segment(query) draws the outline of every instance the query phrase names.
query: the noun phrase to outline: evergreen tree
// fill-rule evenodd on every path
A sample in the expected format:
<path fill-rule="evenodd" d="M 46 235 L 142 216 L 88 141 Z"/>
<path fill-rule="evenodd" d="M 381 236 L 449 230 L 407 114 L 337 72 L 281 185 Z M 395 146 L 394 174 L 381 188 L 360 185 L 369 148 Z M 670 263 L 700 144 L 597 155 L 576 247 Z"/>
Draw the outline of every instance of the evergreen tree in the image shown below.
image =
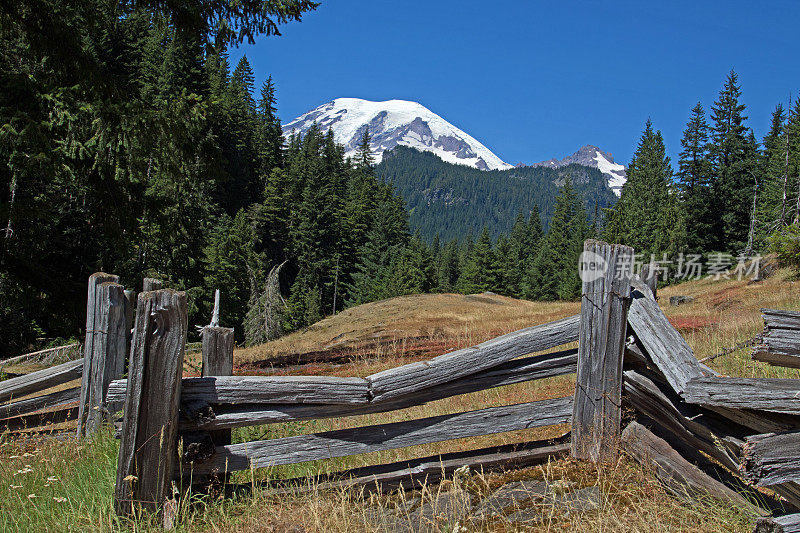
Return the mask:
<path fill-rule="evenodd" d="M 570 180 L 566 180 L 558 197 L 548 231 L 536 256 L 527 272 L 525 292 L 527 298 L 538 300 L 572 299 L 580 295 L 580 280 L 577 269 L 578 261 L 588 229 L 586 215 L 581 198 L 575 193 Z"/>
<path fill-rule="evenodd" d="M 209 290 L 206 295 L 206 301 L 213 301 L 213 289 L 221 290 L 224 322 L 231 324 L 241 324 L 247 314 L 250 284 L 249 274 L 253 269 L 254 255 L 251 247 L 253 242 L 251 226 L 245 211 L 241 209 L 233 219 L 224 213 L 218 220 L 211 232 L 209 243 L 205 249 L 205 261 L 207 265 L 207 273 L 205 277 L 205 285 Z M 238 340 L 244 340 L 244 331 L 240 328 L 235 330 Z"/>
<path fill-rule="evenodd" d="M 692 111 L 681 140 L 681 148 L 677 178 L 677 185 L 680 196 L 682 211 L 687 230 L 686 245 L 688 250 L 695 253 L 715 249 L 716 226 L 719 215 L 714 211 L 714 202 L 712 184 L 711 164 L 709 158 L 709 129 L 702 104 L 698 102 Z"/>
<path fill-rule="evenodd" d="M 677 231 L 682 228 L 676 193 L 672 184 L 672 172 L 660 131 L 653 131 L 652 122 L 648 119 L 635 153 L 627 171 L 627 180 L 622 189 L 620 200 L 610 213 L 605 229 L 606 238 L 611 242 L 626 244 L 633 247 L 639 253 L 652 254 L 659 258 L 665 253 L 672 257 L 681 249 L 683 236 Z"/>
<path fill-rule="evenodd" d="M 495 262 L 490 234 L 488 228 L 484 227 L 478 239 L 470 249 L 464 261 L 458 283 L 459 292 L 466 294 L 478 293 L 492 290 L 495 286 L 494 266 Z"/>
<path fill-rule="evenodd" d="M 712 108 L 711 116 L 712 120 L 710 155 L 714 178 L 713 191 L 717 202 L 713 209 L 718 215 L 720 225 L 715 243 L 719 249 L 735 252 L 743 248 L 747 240 L 750 220 L 757 149 L 748 138 L 748 129 L 745 125 L 744 104 L 740 103 L 741 91 L 735 71 L 731 70 L 720 93 Z"/>
<path fill-rule="evenodd" d="M 269 76 L 262 86 L 260 99 L 258 103 L 258 140 L 259 156 L 261 163 L 261 175 L 265 178 L 271 173 L 274 168 L 282 168 L 283 164 L 282 157 L 282 150 L 285 140 L 282 132 L 281 123 L 277 115 L 275 88 L 271 75 Z"/>

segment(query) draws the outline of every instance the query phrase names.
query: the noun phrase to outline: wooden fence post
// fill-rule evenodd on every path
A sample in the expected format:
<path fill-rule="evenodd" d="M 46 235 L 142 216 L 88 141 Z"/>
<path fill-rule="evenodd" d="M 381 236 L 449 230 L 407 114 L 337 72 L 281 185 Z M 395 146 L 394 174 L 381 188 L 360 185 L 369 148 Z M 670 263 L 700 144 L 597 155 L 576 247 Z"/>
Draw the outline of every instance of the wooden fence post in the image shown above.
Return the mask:
<path fill-rule="evenodd" d="M 161 280 L 154 278 L 143 278 L 143 288 L 142 292 L 147 292 L 159 290 L 163 288 L 163 283 Z"/>
<path fill-rule="evenodd" d="M 91 408 L 89 404 L 92 361 L 96 350 L 95 345 L 105 344 L 102 339 L 104 330 L 100 323 L 109 310 L 103 303 L 100 293 L 100 286 L 104 283 L 119 283 L 119 276 L 100 272 L 90 275 L 88 282 L 87 305 L 86 332 L 84 347 L 84 363 L 82 372 L 81 391 L 79 399 L 79 411 L 77 427 L 78 438 L 86 434 L 85 424 L 87 416 L 87 411 Z M 105 316 L 106 322 L 109 317 Z"/>
<path fill-rule="evenodd" d="M 657 296 L 658 278 L 658 272 L 655 265 L 653 263 L 643 264 L 641 271 L 640 276 L 645 285 L 649 288 L 655 300 Z"/>
<path fill-rule="evenodd" d="M 584 252 L 581 256 L 582 297 L 577 368 L 577 379 L 573 410 L 571 441 L 571 453 L 574 458 L 595 461 L 604 461 L 613 458 L 619 443 L 621 414 L 622 368 L 630 290 L 634 253 L 631 247 L 589 240 L 584 243 Z"/>
<path fill-rule="evenodd" d="M 202 333 L 202 377 L 223 376 L 231 376 L 233 371 L 234 329 L 219 327 L 220 303 L 220 292 L 218 288 L 215 292 L 215 301 L 210 324 L 204 327 Z M 208 434 L 214 446 L 219 446 L 231 444 L 231 429 L 211 431 Z M 201 476 L 196 480 L 200 482 L 207 482 L 206 478 Z M 217 476 L 217 480 L 223 480 L 227 477 L 223 474 L 222 476 Z"/>
<path fill-rule="evenodd" d="M 115 491 L 115 510 L 121 517 L 142 510 L 160 512 L 172 495 L 171 486 L 176 474 L 178 421 L 182 368 L 188 324 L 186 294 L 168 289 L 142 293 L 138 297 L 137 308 L 129 369 Z"/>
<path fill-rule="evenodd" d="M 234 328 L 215 327 L 210 325 L 203 328 L 202 337 L 202 377 L 221 376 L 231 376 L 233 369 Z M 231 444 L 231 429 L 226 429 L 208 432 L 211 440 L 215 446 L 219 446 Z"/>

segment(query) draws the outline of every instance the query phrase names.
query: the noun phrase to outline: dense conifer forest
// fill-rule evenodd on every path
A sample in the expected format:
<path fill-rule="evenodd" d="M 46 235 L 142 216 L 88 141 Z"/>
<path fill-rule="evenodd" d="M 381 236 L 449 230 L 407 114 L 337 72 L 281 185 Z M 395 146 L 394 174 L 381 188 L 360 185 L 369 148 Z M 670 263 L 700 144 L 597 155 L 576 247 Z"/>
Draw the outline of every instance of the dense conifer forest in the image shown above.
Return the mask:
<path fill-rule="evenodd" d="M 748 254 L 774 249 L 784 258 L 797 261 L 800 208 L 800 105 L 776 108 L 769 133 L 760 143 L 749 128 L 737 76 L 732 70 L 707 116 L 701 103 L 691 110 L 676 167 L 667 159 L 663 138 L 650 121 L 646 123 L 619 202 L 615 206 L 598 170 L 572 166 L 557 170 L 525 167 L 496 173 L 456 168 L 430 155 L 399 147 L 376 168 L 370 153 L 368 131 L 356 158 L 347 158 L 331 132 L 313 128 L 302 137 L 282 135 L 272 77 L 258 88 L 246 56 L 235 65 L 228 64 L 228 48 L 261 35 L 279 35 L 279 24 L 299 19 L 316 5 L 306 0 L 275 2 L 214 2 L 182 6 L 152 2 L 52 1 L 6 4 L 0 53 L 0 279 L 0 358 L 81 336 L 88 275 L 98 270 L 119 274 L 125 286 L 140 287 L 143 277 L 156 277 L 189 294 L 191 324 L 207 323 L 215 288 L 223 291 L 223 325 L 236 327 L 237 343 L 254 344 L 305 326 L 349 306 L 398 295 L 423 292 L 491 292 L 531 299 L 570 299 L 581 291 L 575 267 L 584 239 L 595 236 L 635 246 L 638 251 L 660 257 L 717 252 Z"/>
<path fill-rule="evenodd" d="M 576 191 L 583 199 L 586 210 L 590 213 L 613 206 L 617 198 L 606 184 L 606 177 L 598 169 L 575 164 L 556 169 L 539 166 L 522 166 L 507 170 L 485 171 L 467 166 L 448 163 L 429 152 L 423 152 L 400 145 L 384 155 L 375 172 L 381 179 L 394 185 L 405 200 L 410 214 L 410 223 L 429 241 L 436 235 L 445 240 L 457 239 L 462 240 L 470 233 L 477 235 L 486 225 L 495 240 L 499 234 L 509 232 L 519 212 L 530 213 L 535 204 L 546 230 L 553 213 L 560 188 L 568 177 Z"/>

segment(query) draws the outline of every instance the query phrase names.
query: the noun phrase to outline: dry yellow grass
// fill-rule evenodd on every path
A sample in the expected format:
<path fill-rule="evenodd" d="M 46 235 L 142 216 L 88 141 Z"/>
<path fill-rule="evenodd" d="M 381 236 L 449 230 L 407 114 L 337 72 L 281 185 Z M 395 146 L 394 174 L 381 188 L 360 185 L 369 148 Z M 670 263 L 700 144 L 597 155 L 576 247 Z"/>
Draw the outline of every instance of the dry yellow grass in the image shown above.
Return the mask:
<path fill-rule="evenodd" d="M 236 372 L 347 375 L 361 376 L 415 360 L 425 359 L 515 330 L 578 313 L 580 302 L 529 302 L 493 295 L 443 295 L 408 296 L 356 307 L 273 342 L 235 352 Z M 530 528 L 543 531 L 749 531 L 752 517 L 741 511 L 711 502 L 687 504 L 669 496 L 651 474 L 623 456 L 616 464 L 598 467 L 561 460 L 544 466 L 500 475 L 474 475 L 465 489 L 482 494 L 511 479 L 566 479 L 580 486 L 599 486 L 608 499 L 598 511 L 567 515 L 557 509 L 541 509 L 547 520 Z M 800 285 L 788 271 L 780 270 L 760 283 L 734 280 L 699 280 L 661 289 L 659 304 L 701 358 L 751 337 L 763 328 L 759 308 L 800 309 Z M 258 492 L 240 500 L 198 501 L 182 508 L 184 528 L 194 531 L 379 531 L 370 512 L 394 508 L 398 496 L 371 498 L 354 491 L 322 492 L 312 491 L 278 498 Z M 454 397 L 390 413 L 243 428 L 234 432 L 235 440 L 240 441 L 287 436 L 410 419 L 573 394 L 574 376 L 564 376 Z M 238 474 L 234 479 L 241 482 L 324 473 L 354 467 L 522 441 L 553 438 L 566 431 L 566 427 L 551 427 L 451 441 L 313 463 L 285 466 Z M 800 377 L 799 371 L 779 369 L 750 360 L 748 348 L 708 362 L 723 374 L 758 377 Z M 105 504 L 100 506 L 99 519 L 73 507 L 74 523 L 102 530 L 116 528 Z M 509 531 L 521 528 L 502 518 L 487 523 L 463 522 L 469 531 Z M 0 483 L 13 484 L 16 462 L 1 462 L 13 467 L 0 473 Z M 669 296 L 690 295 L 695 301 L 676 307 L 669 306 Z M 301 356 L 312 356 L 320 362 L 286 367 L 286 362 Z M 18 446 L 7 442 L 0 456 L 19 455 Z M 454 531 L 455 523 L 432 524 L 431 530 Z M 106 446 L 105 460 L 113 467 L 114 446 Z M 429 487 L 426 498 L 434 498 L 442 487 Z M 60 443 L 47 444 L 48 453 L 56 453 Z M 196 363 L 196 354 L 188 358 L 187 371 Z"/>

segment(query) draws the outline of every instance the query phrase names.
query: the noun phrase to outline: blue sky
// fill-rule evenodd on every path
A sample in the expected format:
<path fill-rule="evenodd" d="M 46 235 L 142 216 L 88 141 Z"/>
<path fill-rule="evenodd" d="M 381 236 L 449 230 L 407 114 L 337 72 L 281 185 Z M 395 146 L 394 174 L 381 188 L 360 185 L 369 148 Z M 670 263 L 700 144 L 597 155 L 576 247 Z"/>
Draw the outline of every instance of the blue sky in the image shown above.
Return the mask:
<path fill-rule="evenodd" d="M 759 139 L 765 134 L 774 105 L 800 92 L 800 60 L 797 43 L 800 14 L 800 0 L 728 1 L 509 1 L 325 0 L 317 11 L 308 13 L 302 22 L 282 26 L 282 37 L 259 38 L 255 44 L 230 50 L 232 67 L 245 52 L 255 71 L 257 88 L 270 73 L 277 84 L 279 115 L 284 122 L 337 97 L 356 97 L 374 100 L 401 99 L 417 101 L 484 143 L 504 161 L 529 163 L 570 154 L 584 144 L 595 144 L 612 153 L 618 163 L 628 164 L 646 119 L 651 116 L 655 126 L 663 132 L 669 153 L 675 160 L 683 127 L 693 105 L 700 100 L 708 111 L 731 67 L 738 72 L 750 125 Z"/>

